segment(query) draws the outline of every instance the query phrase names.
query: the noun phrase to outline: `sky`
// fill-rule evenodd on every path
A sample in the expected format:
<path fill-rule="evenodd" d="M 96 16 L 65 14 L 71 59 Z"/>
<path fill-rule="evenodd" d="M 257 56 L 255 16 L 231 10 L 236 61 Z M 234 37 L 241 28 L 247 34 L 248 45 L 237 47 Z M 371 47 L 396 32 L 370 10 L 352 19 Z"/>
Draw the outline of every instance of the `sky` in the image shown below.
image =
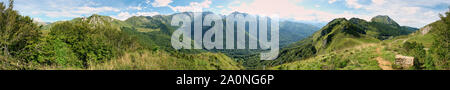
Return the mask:
<path fill-rule="evenodd" d="M 197 12 L 208 11 L 223 15 L 227 15 L 235 11 L 257 15 L 267 16 L 276 15 L 285 20 L 325 23 L 337 18 L 350 18 L 354 17 L 368 20 L 377 15 L 387 15 L 399 23 L 400 25 L 416 27 L 420 28 L 439 19 L 439 15 L 449 10 L 450 0 L 15 0 L 15 9 L 19 11 L 22 15 L 31 16 L 35 21 L 46 22 L 52 22 L 64 20 L 70 20 L 77 17 L 87 17 L 93 14 L 97 14 L 109 16 L 121 20 L 125 20 L 130 17 L 135 16 L 151 16 L 160 14 L 165 15 L 181 12 Z M 9 2 L 6 0 L 0 0 L 0 2 Z"/>

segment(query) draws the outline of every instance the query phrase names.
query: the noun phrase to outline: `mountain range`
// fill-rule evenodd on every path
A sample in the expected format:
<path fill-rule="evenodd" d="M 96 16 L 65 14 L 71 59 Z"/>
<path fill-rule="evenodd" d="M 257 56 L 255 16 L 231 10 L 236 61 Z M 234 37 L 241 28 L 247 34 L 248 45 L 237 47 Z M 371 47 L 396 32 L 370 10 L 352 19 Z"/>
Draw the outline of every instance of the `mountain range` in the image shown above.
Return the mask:
<path fill-rule="evenodd" d="M 108 70 L 230 70 L 272 69 L 277 70 L 375 70 L 418 69 L 448 69 L 448 31 L 448 17 L 442 16 L 442 20 L 437 21 L 420 29 L 407 26 L 402 26 L 388 16 L 384 15 L 375 16 L 369 21 L 357 18 L 337 18 L 320 28 L 315 25 L 286 20 L 280 21 L 280 45 L 281 49 L 278 59 L 270 61 L 261 61 L 258 56 L 263 50 L 215 50 L 197 49 L 189 50 L 176 50 L 171 47 L 171 35 L 178 27 L 170 25 L 173 15 L 134 16 L 122 21 L 110 17 L 95 14 L 88 17 L 81 17 L 68 21 L 60 21 L 52 23 L 35 23 L 28 17 L 22 16 L 15 12 L 1 12 L 2 16 L 16 15 L 25 21 L 13 21 L 28 29 L 23 29 L 15 24 L 1 24 L 2 30 L 12 30 L 17 28 L 3 28 L 4 27 L 17 27 L 18 32 L 14 32 L 10 35 L 24 35 L 25 38 L 15 37 L 11 39 L 5 37 L 0 39 L 16 41 L 0 42 L 0 46 L 6 48 L 0 56 L 0 69 L 71 69 Z M 397 55 L 402 55 L 415 57 L 415 64 L 408 69 L 394 62 Z M 204 32 L 211 27 L 202 27 Z M 244 13 L 234 12 L 234 14 L 248 15 Z M 192 16 L 192 12 L 185 12 L 183 13 Z M 212 12 L 203 12 L 203 16 Z M 13 19 L 0 19 L 1 20 L 15 20 Z"/>

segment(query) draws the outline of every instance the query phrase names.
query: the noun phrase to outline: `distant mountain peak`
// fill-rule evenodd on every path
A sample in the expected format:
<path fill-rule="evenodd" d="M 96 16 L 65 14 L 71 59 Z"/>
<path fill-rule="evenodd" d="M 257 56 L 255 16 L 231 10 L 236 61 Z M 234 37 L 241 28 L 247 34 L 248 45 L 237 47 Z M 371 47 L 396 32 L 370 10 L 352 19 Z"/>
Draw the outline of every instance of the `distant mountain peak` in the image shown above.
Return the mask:
<path fill-rule="evenodd" d="M 371 22 L 374 22 L 386 24 L 397 26 L 401 26 L 400 25 L 388 16 L 386 15 L 380 15 L 373 17 L 371 20 Z"/>
<path fill-rule="evenodd" d="M 350 19 L 350 21 L 346 19 L 347 18 L 337 18 L 332 21 L 327 25 L 323 28 L 322 29 L 323 31 L 321 32 L 321 36 L 328 34 L 336 30 L 341 32 L 348 33 L 358 36 L 358 34 L 365 34 L 364 30 L 363 30 L 355 25 L 351 21 L 364 21 L 359 19 L 354 18 Z"/>
<path fill-rule="evenodd" d="M 108 19 L 115 19 L 109 16 L 105 16 L 97 14 L 94 14 L 88 17 L 89 19 L 93 18 L 97 18 Z"/>
<path fill-rule="evenodd" d="M 353 23 L 368 22 L 366 20 L 358 18 L 351 18 L 349 21 Z"/>
<path fill-rule="evenodd" d="M 244 13 L 236 11 L 230 14 L 237 14 L 248 15 L 248 13 Z"/>
<path fill-rule="evenodd" d="M 116 19 L 113 18 L 109 16 L 104 16 L 96 14 L 94 14 L 90 16 L 86 18 L 87 17 L 82 17 L 81 19 L 82 21 L 86 21 L 90 23 L 88 24 L 103 25 L 106 23 L 110 23 L 116 20 Z"/>

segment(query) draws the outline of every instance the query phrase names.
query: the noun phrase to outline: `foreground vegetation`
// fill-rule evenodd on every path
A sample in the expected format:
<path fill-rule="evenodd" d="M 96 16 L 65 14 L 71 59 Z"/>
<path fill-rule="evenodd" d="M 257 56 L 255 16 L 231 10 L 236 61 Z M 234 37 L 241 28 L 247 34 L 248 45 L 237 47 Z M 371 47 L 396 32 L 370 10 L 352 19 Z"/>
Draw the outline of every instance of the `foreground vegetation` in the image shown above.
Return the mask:
<path fill-rule="evenodd" d="M 177 51 L 170 48 L 170 34 L 174 29 L 166 25 L 163 19 L 155 17 L 149 26 L 142 26 L 138 23 L 130 23 L 134 20 L 128 20 L 128 22 L 120 21 L 107 16 L 93 15 L 86 18 L 76 18 L 70 21 L 64 21 L 56 22 L 46 26 L 38 26 L 30 17 L 18 15 L 17 11 L 13 10 L 14 2 L 11 0 L 7 8 L 0 2 L 0 20 L 1 36 L 0 45 L 2 51 L 0 55 L 0 69 L 13 70 L 34 70 L 38 69 L 53 70 L 65 69 L 100 70 L 194 70 L 239 70 L 244 69 L 241 64 L 236 62 L 224 54 L 203 52 L 199 51 Z"/>

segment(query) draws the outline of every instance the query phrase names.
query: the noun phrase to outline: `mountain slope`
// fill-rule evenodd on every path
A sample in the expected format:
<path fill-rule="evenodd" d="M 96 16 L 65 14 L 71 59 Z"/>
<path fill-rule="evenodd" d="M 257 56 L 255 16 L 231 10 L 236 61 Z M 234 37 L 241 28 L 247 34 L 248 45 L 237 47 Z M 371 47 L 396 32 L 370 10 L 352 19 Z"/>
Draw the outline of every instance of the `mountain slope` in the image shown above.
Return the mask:
<path fill-rule="evenodd" d="M 287 21 L 283 21 L 281 22 L 280 23 L 280 46 L 283 47 L 287 46 L 288 45 L 301 40 L 310 36 L 315 32 L 321 28 L 311 25 L 302 23 Z"/>
<path fill-rule="evenodd" d="M 167 51 L 168 52 L 172 52 L 176 51 L 172 49 L 170 42 L 170 34 L 178 27 L 170 27 L 170 20 L 173 15 L 158 15 L 156 16 L 136 16 L 130 18 L 124 21 L 128 23 L 133 27 L 123 27 L 122 29 L 129 33 L 134 33 L 131 35 L 135 35 L 145 43 L 147 44 L 142 46 L 156 46 L 151 48 L 159 48 Z M 292 43 L 308 37 L 313 34 L 316 30 L 320 30 L 316 26 L 301 23 L 288 21 L 280 21 L 280 47 L 284 47 Z M 230 57 L 231 57 L 239 62 L 242 62 L 246 66 L 252 67 L 260 61 L 256 56 L 262 50 L 247 50 L 249 49 L 241 50 L 218 50 L 212 49 L 214 50 L 180 50 L 176 52 L 190 53 L 209 52 L 223 53 Z M 212 27 L 203 27 L 203 32 L 207 32 L 205 31 Z M 191 15 L 194 13 L 188 12 L 182 13 L 183 14 Z M 210 12 L 204 12 L 203 15 L 209 14 L 213 14 Z M 241 14 L 246 15 L 248 14 L 235 12 L 234 14 Z M 249 33 L 246 33 L 247 38 Z M 168 33 L 161 33 L 166 31 Z M 139 32 L 133 32 L 137 30 Z M 142 39 L 147 38 L 149 39 Z M 150 43 L 155 42 L 157 43 Z"/>
<path fill-rule="evenodd" d="M 314 34 L 313 39 L 313 43 L 316 49 L 318 49 L 320 53 L 323 53 L 341 49 L 354 46 L 354 45 L 358 45 L 364 43 L 376 42 L 379 40 L 376 40 L 376 39 L 366 35 L 366 31 L 362 28 L 354 24 L 343 18 L 339 18 L 332 21 L 327 25 L 323 28 Z"/>
<path fill-rule="evenodd" d="M 375 22 L 378 23 L 391 25 L 396 26 L 400 26 L 400 25 L 388 16 L 386 15 L 380 15 L 373 17 L 371 20 L 371 22 Z"/>
<path fill-rule="evenodd" d="M 378 43 L 382 40 L 397 36 L 402 35 L 408 34 L 412 32 L 414 28 L 403 26 L 403 27 L 399 25 L 394 21 L 387 16 L 375 16 L 370 23 L 362 19 L 355 18 L 351 18 L 350 20 L 343 18 L 334 19 L 321 29 L 313 34 L 314 35 L 301 41 L 290 45 L 289 44 L 288 48 L 282 50 L 280 55 L 278 59 L 270 62 L 269 65 L 274 66 L 295 61 L 306 59 L 317 55 L 328 54 L 337 51 L 354 48 L 354 47 L 369 44 Z"/>
<path fill-rule="evenodd" d="M 293 44 L 286 48 L 281 51 L 279 58 L 271 62 L 268 64 L 272 66 L 304 59 L 320 54 L 328 53 L 329 52 L 342 49 L 347 48 L 366 43 L 372 43 L 379 42 L 379 40 L 374 38 L 367 35 L 364 29 L 357 26 L 344 18 L 340 18 L 333 20 L 321 29 L 313 34 L 312 36 L 301 41 Z"/>
<path fill-rule="evenodd" d="M 280 64 L 270 68 L 274 70 L 379 70 L 392 69 L 396 70 L 400 69 L 421 70 L 441 70 L 449 69 L 450 65 L 448 62 L 448 42 L 449 44 L 448 31 L 449 23 L 450 19 L 448 16 L 450 12 L 446 12 L 447 17 L 443 16 L 442 19 L 426 26 L 416 31 L 409 27 L 405 26 L 399 26 L 415 32 L 408 35 L 397 36 L 390 39 L 377 42 L 360 44 L 353 47 L 331 51 L 321 54 L 317 54 L 306 59 L 297 59 L 297 61 Z M 366 31 L 370 31 L 364 36 L 372 36 L 370 28 L 375 26 L 371 26 L 371 23 L 383 24 L 380 26 L 397 27 L 393 21 L 387 20 L 384 17 L 385 21 L 381 22 L 374 19 L 375 22 L 365 22 L 359 19 L 349 20 L 352 22 L 360 22 L 355 26 L 363 26 L 367 25 Z M 414 57 L 414 65 L 408 68 L 401 67 L 401 64 L 395 63 L 396 55 L 404 55 Z M 299 44 L 298 43 L 293 46 L 301 47 L 305 43 Z M 376 27 L 380 29 L 385 27 Z M 382 30 L 373 30 L 377 32 Z M 406 30 L 404 29 L 395 29 L 398 30 Z M 390 35 L 396 35 L 395 33 Z"/>

